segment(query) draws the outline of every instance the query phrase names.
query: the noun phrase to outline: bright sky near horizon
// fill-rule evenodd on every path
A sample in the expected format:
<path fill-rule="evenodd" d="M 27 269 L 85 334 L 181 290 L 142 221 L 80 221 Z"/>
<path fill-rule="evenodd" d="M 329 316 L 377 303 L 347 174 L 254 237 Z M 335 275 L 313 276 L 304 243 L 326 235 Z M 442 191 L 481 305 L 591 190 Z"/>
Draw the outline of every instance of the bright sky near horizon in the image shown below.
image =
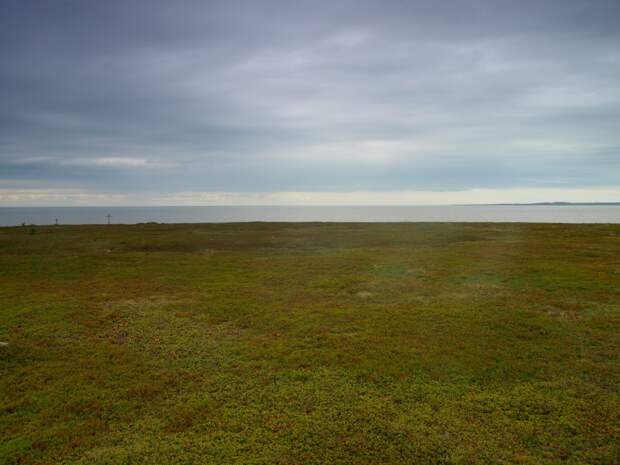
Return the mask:
<path fill-rule="evenodd" d="M 620 201 L 620 1 L 592 0 L 322 1 L 192 1 L 142 0 L 74 1 L 3 0 L 0 6 L 0 205 L 388 204 L 426 204 L 562 201 Z"/>

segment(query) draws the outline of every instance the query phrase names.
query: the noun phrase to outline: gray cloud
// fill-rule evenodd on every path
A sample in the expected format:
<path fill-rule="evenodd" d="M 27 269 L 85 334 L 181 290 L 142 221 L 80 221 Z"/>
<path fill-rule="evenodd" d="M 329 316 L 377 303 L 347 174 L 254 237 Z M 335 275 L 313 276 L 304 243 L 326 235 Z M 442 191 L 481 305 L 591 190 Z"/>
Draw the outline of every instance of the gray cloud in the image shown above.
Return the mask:
<path fill-rule="evenodd" d="M 59 186 L 110 192 L 149 192 L 228 191 L 232 192 L 319 191 L 455 190 L 478 188 L 619 186 L 620 174 L 620 3 L 616 1 L 550 1 L 544 2 L 472 1 L 211 2 L 181 1 L 36 2 L 23 0 L 2 2 L 0 16 L 0 181 L 6 183 Z"/>

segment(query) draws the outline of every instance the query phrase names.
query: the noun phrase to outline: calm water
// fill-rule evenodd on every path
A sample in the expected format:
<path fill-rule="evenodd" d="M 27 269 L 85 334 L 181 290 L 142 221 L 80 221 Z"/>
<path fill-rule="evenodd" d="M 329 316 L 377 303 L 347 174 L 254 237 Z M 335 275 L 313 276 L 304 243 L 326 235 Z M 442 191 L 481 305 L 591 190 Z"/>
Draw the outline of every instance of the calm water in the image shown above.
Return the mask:
<path fill-rule="evenodd" d="M 324 207 L 320 206 L 251 207 L 231 206 L 171 207 L 56 207 L 0 208 L 0 226 L 14 226 L 22 223 L 43 225 L 53 224 L 57 218 L 60 224 L 100 224 L 108 222 L 106 215 L 110 214 L 112 223 L 131 224 L 153 221 L 163 223 L 228 222 L 263 221 L 295 221 L 394 222 L 404 221 L 409 222 L 431 221 L 444 222 L 534 222 L 583 223 L 620 223 L 620 206 L 611 206 L 392 206 L 357 206 L 353 207 L 335 206 Z"/>

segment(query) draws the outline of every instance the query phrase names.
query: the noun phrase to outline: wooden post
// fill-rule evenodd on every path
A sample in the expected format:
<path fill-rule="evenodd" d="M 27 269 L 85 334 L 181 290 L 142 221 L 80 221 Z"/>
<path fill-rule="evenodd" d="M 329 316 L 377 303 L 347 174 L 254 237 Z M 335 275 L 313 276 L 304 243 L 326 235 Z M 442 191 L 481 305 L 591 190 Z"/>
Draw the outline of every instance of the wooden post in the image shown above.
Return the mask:
<path fill-rule="evenodd" d="M 110 225 L 110 223 L 111 215 L 109 214 L 105 215 L 107 216 L 108 223 L 106 224 Z"/>

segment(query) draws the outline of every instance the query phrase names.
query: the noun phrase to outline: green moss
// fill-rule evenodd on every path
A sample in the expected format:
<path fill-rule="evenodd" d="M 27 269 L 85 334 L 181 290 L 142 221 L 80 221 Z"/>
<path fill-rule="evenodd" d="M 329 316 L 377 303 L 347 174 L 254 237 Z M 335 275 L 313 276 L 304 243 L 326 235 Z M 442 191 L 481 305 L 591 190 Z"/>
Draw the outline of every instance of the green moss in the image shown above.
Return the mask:
<path fill-rule="evenodd" d="M 540 464 L 620 464 L 620 226 L 613 225 L 434 224 L 253 224 L 39 227 L 33 236 L 22 228 L 0 228 L 0 340 L 9 344 L 0 348 L 0 464 L 175 464 L 180 463 L 303 464 L 434 464 L 507 463 Z"/>

